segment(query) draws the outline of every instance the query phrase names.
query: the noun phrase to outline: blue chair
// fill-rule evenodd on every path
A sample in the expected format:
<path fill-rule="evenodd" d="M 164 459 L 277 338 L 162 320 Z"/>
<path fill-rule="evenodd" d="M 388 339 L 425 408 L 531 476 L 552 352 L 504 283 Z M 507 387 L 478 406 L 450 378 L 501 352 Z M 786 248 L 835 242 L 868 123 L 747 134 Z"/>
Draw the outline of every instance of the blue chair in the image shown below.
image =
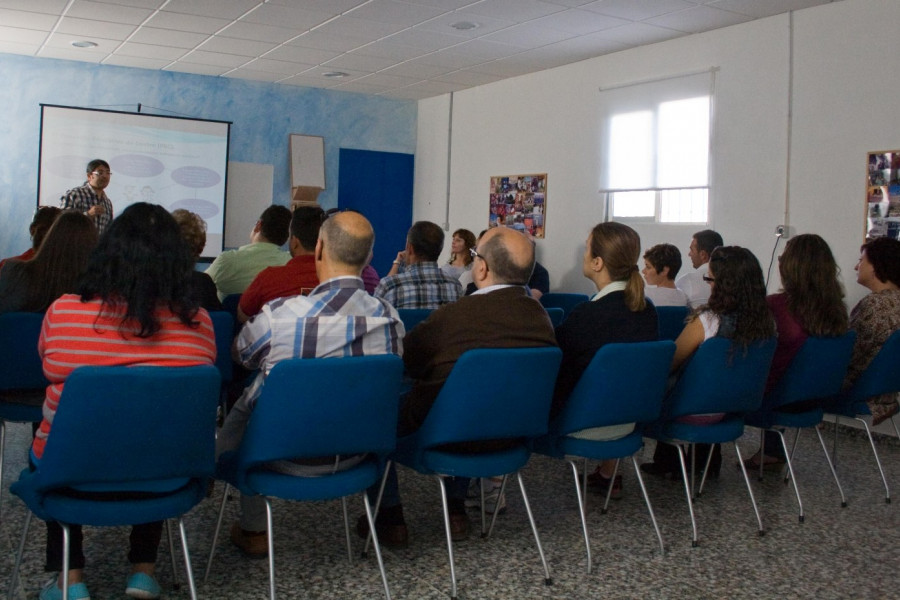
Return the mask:
<path fill-rule="evenodd" d="M 213 323 L 217 353 L 215 365 L 219 371 L 221 376 L 223 385 L 231 382 L 233 375 L 233 361 L 231 355 L 231 348 L 234 337 L 234 318 L 228 311 L 210 311 L 209 315 Z"/>
<path fill-rule="evenodd" d="M 398 309 L 399 316 L 404 325 L 405 332 L 408 333 L 417 325 L 428 317 L 432 313 L 434 309 Z"/>
<path fill-rule="evenodd" d="M 885 503 L 891 503 L 890 492 L 885 474 L 868 424 L 862 417 L 871 414 L 866 401 L 871 397 L 900 391 L 900 329 L 890 336 L 865 370 L 849 389 L 825 403 L 825 412 L 835 416 L 835 449 L 832 454 L 836 463 L 837 426 L 842 417 L 851 418 L 860 422 L 864 427 L 885 487 Z M 900 430 L 895 419 L 896 415 L 890 419 L 898 438 L 900 438 Z"/>
<path fill-rule="evenodd" d="M 523 499 L 545 573 L 545 581 L 549 586 L 552 581 L 519 471 L 527 462 L 531 453 L 529 441 L 547 432 L 550 405 L 562 352 L 556 347 L 535 348 L 475 349 L 466 352 L 458 359 L 421 427 L 413 434 L 400 438 L 392 459 L 423 474 L 434 474 L 439 481 L 451 576 L 451 599 L 458 597 L 445 481 L 444 476 L 483 478 L 504 475 L 500 494 L 504 493 L 508 474 L 516 473 Z M 509 448 L 492 452 L 471 453 L 457 450 L 455 446 L 461 443 L 503 439 L 512 441 Z M 491 529 L 485 533 L 482 512 L 482 533 L 488 538 L 496 520 L 496 511 L 491 522 Z"/>
<path fill-rule="evenodd" d="M 685 325 L 685 321 L 690 310 L 685 306 L 657 306 L 656 309 L 659 326 L 659 339 L 664 340 L 675 340 L 681 333 Z"/>
<path fill-rule="evenodd" d="M 803 506 L 796 480 L 792 459 L 802 428 L 812 428 L 817 434 L 830 469 L 840 492 L 842 508 L 847 506 L 846 499 L 823 438 L 818 426 L 823 420 L 822 402 L 839 392 L 851 357 L 856 336 L 854 331 L 841 336 L 829 338 L 809 337 L 794 358 L 775 388 L 763 397 L 762 410 L 745 416 L 745 424 L 765 430 L 772 430 L 777 433 L 784 449 L 788 471 L 798 500 L 800 523 L 804 521 Z M 792 449 L 788 450 L 781 428 L 796 428 L 797 432 Z M 760 461 L 759 474 L 760 482 L 763 474 L 764 461 Z M 761 444 L 761 454 L 765 455 L 765 446 Z"/>
<path fill-rule="evenodd" d="M 598 350 L 570 396 L 561 414 L 551 422 L 549 434 L 536 442 L 535 450 L 539 453 L 566 460 L 572 469 L 587 552 L 587 572 L 592 570 L 591 550 L 585 511 L 584 486 L 587 475 L 587 459 L 600 460 L 617 459 L 616 471 L 619 459 L 631 456 L 635 470 L 662 552 L 665 548 L 638 465 L 632 456 L 643 447 L 642 432 L 643 425 L 656 420 L 659 416 L 667 379 L 676 344 L 670 341 L 653 342 L 605 345 Z M 634 431 L 618 439 L 596 440 L 578 437 L 579 432 L 593 428 L 614 426 L 635 423 Z M 584 457 L 583 471 L 585 480 L 580 482 L 575 459 L 570 457 Z M 641 365 L 641 375 L 639 379 L 634 378 L 633 365 Z M 609 500 L 610 488 L 603 511 L 605 513 Z"/>
<path fill-rule="evenodd" d="M 539 300 L 542 305 L 546 308 L 562 308 L 564 312 L 564 318 L 567 317 L 574 307 L 583 302 L 589 301 L 590 297 L 587 294 L 551 292 L 542 295 Z"/>
<path fill-rule="evenodd" d="M 566 315 L 565 311 L 561 308 L 557 307 L 550 307 L 545 309 L 549 317 L 554 328 L 560 325 L 564 319 Z"/>
<path fill-rule="evenodd" d="M 270 598 L 275 599 L 273 524 L 270 497 L 304 501 L 314 501 L 341 498 L 349 553 L 350 538 L 346 504 L 347 495 L 364 491 L 382 478 L 388 454 L 395 448 L 400 386 L 403 369 L 402 359 L 394 354 L 361 357 L 317 359 L 291 359 L 276 364 L 267 377 L 239 448 L 220 455 L 215 477 L 237 488 L 242 494 L 263 496 L 266 501 Z M 345 470 L 315 477 L 304 477 L 284 474 L 271 469 L 269 463 L 275 461 L 332 456 L 349 456 L 367 454 L 365 460 Z M 223 497 L 206 572 L 208 577 L 223 516 L 226 493 Z M 379 547 L 375 538 L 375 548 L 386 597 L 391 598 Z M 374 521 L 367 495 L 362 493 L 370 530 L 374 532 Z"/>
<path fill-rule="evenodd" d="M 40 423 L 42 419 L 42 409 L 46 386 L 50 384 L 44 376 L 41 358 L 38 354 L 37 349 L 43 318 L 43 313 L 12 312 L 0 315 L 0 481 L 2 481 L 5 443 L 6 422 L 33 423 Z M 2 507 L 2 489 L 0 489 L 0 507 Z"/>
<path fill-rule="evenodd" d="M 677 445 L 692 526 L 692 546 L 698 546 L 697 528 L 693 508 L 693 485 L 689 478 L 680 442 L 718 444 L 733 442 L 759 526 L 759 534 L 764 535 L 763 525 L 736 440 L 743 435 L 745 414 L 759 409 L 776 344 L 775 338 L 752 344 L 744 349 L 723 338 L 712 338 L 702 343 L 686 365 L 673 389 L 664 401 L 662 419 L 646 428 L 645 435 L 660 442 Z M 685 423 L 679 417 L 725 412 L 721 421 L 710 424 Z M 712 455 L 710 451 L 700 488 L 701 494 Z"/>
<path fill-rule="evenodd" d="M 212 366 L 191 367 L 80 367 L 68 377 L 42 458 L 36 470 L 24 470 L 11 489 L 29 508 L 10 586 L 10 594 L 14 591 L 32 513 L 42 520 L 60 522 L 64 532 L 63 597 L 67 598 L 69 561 L 68 524 L 100 526 L 121 526 L 178 518 L 191 597 L 197 599 L 182 516 L 205 498 L 207 478 L 213 474 L 215 463 L 215 418 L 220 382 L 218 371 Z M 108 500 L 108 492 L 154 492 L 147 499 Z M 107 493 L 104 498 L 90 499 L 81 494 L 72 497 L 71 491 Z"/>

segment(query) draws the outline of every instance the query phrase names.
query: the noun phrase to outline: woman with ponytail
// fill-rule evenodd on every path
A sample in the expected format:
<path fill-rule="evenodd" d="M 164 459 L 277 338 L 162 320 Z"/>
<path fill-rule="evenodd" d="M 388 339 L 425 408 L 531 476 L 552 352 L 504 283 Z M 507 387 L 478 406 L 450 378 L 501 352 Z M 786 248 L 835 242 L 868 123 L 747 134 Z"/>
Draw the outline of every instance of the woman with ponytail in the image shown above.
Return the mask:
<path fill-rule="evenodd" d="M 654 341 L 658 339 L 658 322 L 655 307 L 644 298 L 644 283 L 637 265 L 641 249 L 640 236 L 631 228 L 618 222 L 605 222 L 594 227 L 587 239 L 583 262 L 583 275 L 594 283 L 597 291 L 590 301 L 579 304 L 556 330 L 557 342 L 564 353 L 556 385 L 551 414 L 552 419 L 559 414 L 573 389 L 599 348 L 610 343 L 624 343 Z M 603 462 L 588 479 L 589 486 L 605 494 L 612 483 L 614 499 L 621 494 L 621 475 L 612 480 L 615 460 Z M 591 439 L 613 439 L 631 433 L 634 424 L 623 427 L 598 428 L 581 432 L 577 435 Z"/>

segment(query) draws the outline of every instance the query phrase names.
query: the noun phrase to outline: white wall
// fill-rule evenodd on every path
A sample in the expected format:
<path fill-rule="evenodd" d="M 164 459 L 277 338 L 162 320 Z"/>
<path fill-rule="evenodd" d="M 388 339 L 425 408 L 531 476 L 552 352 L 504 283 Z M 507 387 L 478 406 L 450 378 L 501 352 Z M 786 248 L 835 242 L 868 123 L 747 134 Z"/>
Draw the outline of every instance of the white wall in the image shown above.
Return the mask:
<path fill-rule="evenodd" d="M 900 80 L 891 75 L 900 72 L 900 3 L 895 0 L 846 0 L 794 13 L 793 116 L 790 120 L 790 15 L 783 15 L 606 56 L 456 93 L 453 104 L 450 231 L 463 226 L 477 233 L 488 224 L 488 179 L 493 175 L 548 172 L 546 239 L 538 241 L 538 259 L 549 269 L 554 290 L 591 292 L 591 285 L 581 277 L 580 264 L 586 233 L 603 218 L 599 188 L 598 88 L 718 67 L 713 150 L 713 193 L 709 226 L 721 232 L 726 242 L 750 247 L 766 270 L 773 249 L 775 225 L 788 221 L 796 232 L 817 232 L 829 241 L 843 269 L 851 306 L 863 295 L 852 273 L 863 234 L 866 151 L 900 147 L 900 131 L 893 121 L 894 98 L 900 97 Z M 419 102 L 414 218 L 445 223 L 449 95 Z M 694 226 L 637 225 L 645 248 L 664 241 L 675 243 L 686 252 Z M 773 268 L 771 291 L 778 287 L 777 268 Z M 788 136 L 792 139 L 788 162 Z"/>

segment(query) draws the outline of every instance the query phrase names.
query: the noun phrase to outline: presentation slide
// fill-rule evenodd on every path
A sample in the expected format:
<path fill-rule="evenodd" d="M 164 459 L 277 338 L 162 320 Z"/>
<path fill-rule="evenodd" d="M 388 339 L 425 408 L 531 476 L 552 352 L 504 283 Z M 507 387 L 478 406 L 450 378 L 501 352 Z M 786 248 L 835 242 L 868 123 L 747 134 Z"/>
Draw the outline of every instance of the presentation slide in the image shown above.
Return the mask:
<path fill-rule="evenodd" d="M 148 202 L 161 205 L 171 211 L 182 207 L 199 215 L 207 222 L 207 243 L 201 258 L 213 258 L 222 252 L 225 227 L 226 179 L 230 123 L 226 122 L 49 105 L 42 105 L 38 200 L 39 205 L 58 206 L 61 197 L 67 190 L 85 184 L 85 168 L 92 159 L 99 158 L 109 162 L 112 175 L 106 191 L 117 214 L 134 202 Z"/>

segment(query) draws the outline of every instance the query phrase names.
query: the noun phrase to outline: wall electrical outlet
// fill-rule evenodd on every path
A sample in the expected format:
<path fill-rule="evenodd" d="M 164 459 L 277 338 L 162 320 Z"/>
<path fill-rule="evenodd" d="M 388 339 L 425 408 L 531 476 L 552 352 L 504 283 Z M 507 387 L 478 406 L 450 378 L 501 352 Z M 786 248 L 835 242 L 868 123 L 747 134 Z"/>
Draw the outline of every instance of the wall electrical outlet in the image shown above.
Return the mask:
<path fill-rule="evenodd" d="M 775 235 L 785 239 L 790 237 L 790 228 L 785 225 L 776 225 L 775 230 Z"/>

